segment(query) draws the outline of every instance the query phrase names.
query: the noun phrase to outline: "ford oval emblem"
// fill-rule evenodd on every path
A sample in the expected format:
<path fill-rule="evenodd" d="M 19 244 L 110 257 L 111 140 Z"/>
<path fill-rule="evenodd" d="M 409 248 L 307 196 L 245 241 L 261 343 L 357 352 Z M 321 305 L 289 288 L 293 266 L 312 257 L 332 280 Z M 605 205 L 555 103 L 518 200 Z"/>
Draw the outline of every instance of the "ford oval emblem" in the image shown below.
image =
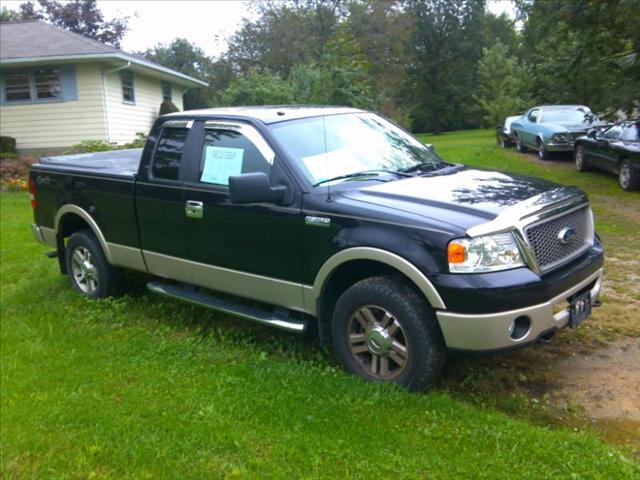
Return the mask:
<path fill-rule="evenodd" d="M 576 232 L 573 228 L 569 227 L 564 227 L 558 234 L 558 240 L 563 244 L 568 244 L 574 236 Z"/>

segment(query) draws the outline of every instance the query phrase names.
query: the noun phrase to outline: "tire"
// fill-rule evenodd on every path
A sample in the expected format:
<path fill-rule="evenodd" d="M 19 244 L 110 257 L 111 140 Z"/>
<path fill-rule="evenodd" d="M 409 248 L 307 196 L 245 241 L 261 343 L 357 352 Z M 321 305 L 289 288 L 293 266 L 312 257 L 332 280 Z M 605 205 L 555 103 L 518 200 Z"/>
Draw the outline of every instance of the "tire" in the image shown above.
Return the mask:
<path fill-rule="evenodd" d="M 549 160 L 551 156 L 550 152 L 547 151 L 545 147 L 543 142 L 539 139 L 537 142 L 538 151 L 538 155 L 540 159 L 545 160 Z"/>
<path fill-rule="evenodd" d="M 440 377 L 446 356 L 445 344 L 433 310 L 424 298 L 406 283 L 389 277 L 373 277 L 358 282 L 345 291 L 336 303 L 332 320 L 332 335 L 337 355 L 346 370 L 375 382 L 392 382 L 414 391 L 422 391 L 434 385 Z"/>
<path fill-rule="evenodd" d="M 576 170 L 580 172 L 587 172 L 590 168 L 588 162 L 584 153 L 584 147 L 580 145 L 575 148 L 574 154 L 574 158 L 575 162 Z"/>
<path fill-rule="evenodd" d="M 111 266 L 107 261 L 101 246 L 93 233 L 89 230 L 83 230 L 70 235 L 65 251 L 65 259 L 67 270 L 72 287 L 81 293 L 92 299 L 103 298 L 114 295 L 119 291 L 122 284 L 123 276 L 122 269 Z"/>
<path fill-rule="evenodd" d="M 516 139 L 516 147 L 518 152 L 522 153 L 526 153 L 528 152 L 528 148 L 523 144 L 521 138 L 518 136 Z"/>
<path fill-rule="evenodd" d="M 620 166 L 618 177 L 619 184 L 623 190 L 628 191 L 634 191 L 640 189 L 640 176 L 637 171 L 634 171 L 633 167 L 629 159 L 623 159 Z"/>
<path fill-rule="evenodd" d="M 504 149 L 509 148 L 511 145 L 509 140 L 506 140 L 504 136 L 500 136 L 497 138 L 497 142 L 500 147 Z"/>

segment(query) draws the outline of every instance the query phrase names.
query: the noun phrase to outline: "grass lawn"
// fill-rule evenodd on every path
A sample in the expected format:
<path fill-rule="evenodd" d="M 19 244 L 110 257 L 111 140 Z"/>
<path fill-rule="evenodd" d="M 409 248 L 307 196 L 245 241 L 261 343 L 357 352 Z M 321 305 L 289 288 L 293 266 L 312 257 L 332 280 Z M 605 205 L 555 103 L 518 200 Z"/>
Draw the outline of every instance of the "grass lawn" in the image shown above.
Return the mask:
<path fill-rule="evenodd" d="M 1 476 L 5 478 L 295 478 L 306 477 L 365 478 L 640 478 L 640 468 L 625 451 L 604 443 L 589 432 L 545 427 L 496 411 L 497 402 L 484 406 L 444 385 L 426 394 L 413 394 L 388 386 L 370 384 L 342 372 L 333 358 L 295 336 L 215 314 L 204 309 L 155 296 L 144 291 L 145 278 L 133 274 L 129 279 L 131 293 L 118 299 L 90 302 L 71 290 L 65 277 L 58 275 L 56 262 L 41 255 L 46 249 L 30 238 L 31 211 L 26 193 L 1 194 L 0 248 L 1 384 L 0 394 Z M 637 194 L 620 194 L 614 180 L 603 174 L 579 176 L 563 165 L 555 169 L 522 160 L 521 155 L 496 149 L 487 130 L 427 138 L 447 158 L 474 164 L 528 172 L 584 187 L 597 201 L 601 231 L 616 244 L 635 240 L 634 231 L 618 208 L 638 210 Z M 631 320 L 610 320 L 605 328 L 615 332 L 635 332 Z M 637 291 L 623 283 L 619 295 L 638 296 Z"/>

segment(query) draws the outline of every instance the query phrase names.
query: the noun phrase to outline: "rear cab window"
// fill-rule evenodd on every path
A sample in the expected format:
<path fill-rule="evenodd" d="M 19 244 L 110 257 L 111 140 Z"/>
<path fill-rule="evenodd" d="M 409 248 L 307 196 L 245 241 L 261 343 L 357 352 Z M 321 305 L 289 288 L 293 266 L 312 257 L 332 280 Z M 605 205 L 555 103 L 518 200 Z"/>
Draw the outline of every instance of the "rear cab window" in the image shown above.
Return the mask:
<path fill-rule="evenodd" d="M 173 123 L 167 122 L 162 127 L 152 161 L 151 176 L 155 179 L 168 180 L 177 181 L 179 179 L 185 144 L 189 130 L 184 122 L 180 123 L 177 122 Z"/>

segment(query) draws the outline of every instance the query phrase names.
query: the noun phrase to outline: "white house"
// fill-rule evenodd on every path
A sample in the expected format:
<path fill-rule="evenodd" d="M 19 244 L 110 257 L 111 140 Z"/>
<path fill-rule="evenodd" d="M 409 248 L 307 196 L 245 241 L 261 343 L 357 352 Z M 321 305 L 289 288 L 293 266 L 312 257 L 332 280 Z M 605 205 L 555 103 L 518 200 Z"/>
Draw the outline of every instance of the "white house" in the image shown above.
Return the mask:
<path fill-rule="evenodd" d="M 137 132 L 147 132 L 157 116 L 163 99 L 170 99 L 179 109 L 183 109 L 182 95 L 186 89 L 206 86 L 207 83 L 80 35 L 37 21 L 0 23 L 0 135 L 15 137 L 18 150 L 48 150 L 63 149 L 84 140 L 93 139 L 122 144 L 133 140 Z"/>

